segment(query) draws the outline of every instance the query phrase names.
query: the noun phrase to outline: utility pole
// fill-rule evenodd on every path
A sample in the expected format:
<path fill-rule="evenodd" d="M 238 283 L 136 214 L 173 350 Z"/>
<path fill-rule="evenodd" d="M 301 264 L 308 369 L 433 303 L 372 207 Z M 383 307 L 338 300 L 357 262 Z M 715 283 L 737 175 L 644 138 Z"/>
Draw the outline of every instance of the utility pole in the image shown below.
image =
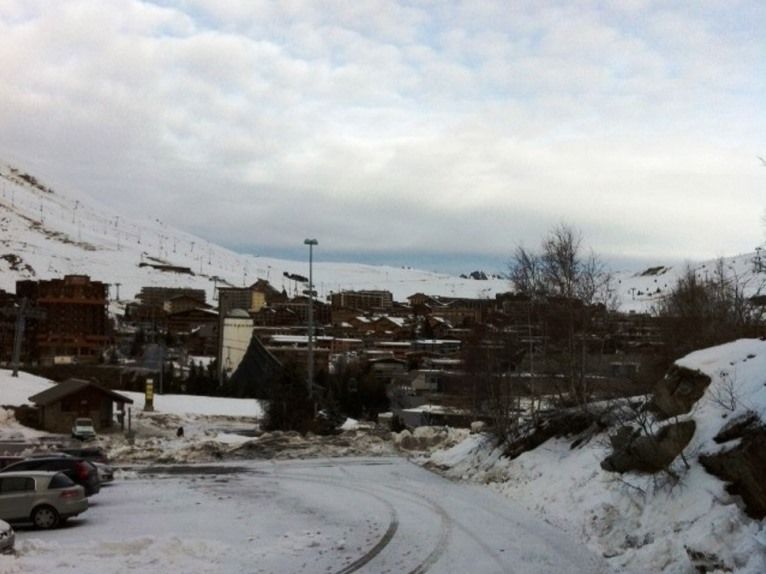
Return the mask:
<path fill-rule="evenodd" d="M 313 319 L 313 304 L 314 300 L 313 279 L 313 246 L 318 245 L 317 239 L 305 239 L 303 243 L 309 246 L 309 294 L 308 317 L 308 361 L 307 384 L 309 397 L 313 396 L 313 376 L 314 364 L 313 341 L 314 330 Z"/>
<path fill-rule="evenodd" d="M 0 309 L 0 314 L 7 316 L 15 317 L 15 324 L 12 359 L 12 377 L 18 377 L 18 372 L 20 361 L 21 351 L 24 334 L 26 319 L 28 318 L 44 320 L 46 316 L 45 311 L 41 309 L 33 308 L 29 308 L 27 298 L 22 298 L 18 306 L 10 309 Z"/>

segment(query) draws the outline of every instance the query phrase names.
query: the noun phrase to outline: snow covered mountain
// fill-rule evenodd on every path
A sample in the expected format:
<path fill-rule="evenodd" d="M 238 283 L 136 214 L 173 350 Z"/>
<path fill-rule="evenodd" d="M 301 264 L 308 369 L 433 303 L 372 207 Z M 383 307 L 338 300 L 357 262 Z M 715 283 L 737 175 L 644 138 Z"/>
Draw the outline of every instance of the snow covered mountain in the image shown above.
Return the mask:
<path fill-rule="evenodd" d="M 127 217 L 89 197 L 70 190 L 62 190 L 18 168 L 0 162 L 0 289 L 13 291 L 17 279 L 61 277 L 65 274 L 82 273 L 111 285 L 111 296 L 116 297 L 118 283 L 120 299 L 132 299 L 142 286 L 173 286 L 205 289 L 211 300 L 216 286 L 239 286 L 251 284 L 260 278 L 269 280 L 271 284 L 292 294 L 300 292 L 304 286 L 287 276 L 291 274 L 307 276 L 307 261 L 291 261 L 237 253 L 148 217 L 142 220 Z M 481 280 L 406 268 L 320 261 L 314 264 L 315 283 L 319 298 L 343 289 L 387 289 L 400 301 L 419 291 L 434 295 L 488 298 L 511 289 L 508 281 L 497 277 Z M 681 269 L 658 266 L 639 273 L 616 273 L 616 287 L 625 310 L 646 310 L 674 284 Z M 725 259 L 727 271 L 748 278 L 753 291 L 762 278 L 752 273 L 754 253 Z M 699 273 L 712 272 L 712 261 L 695 265 Z"/>
<path fill-rule="evenodd" d="M 65 274 L 82 273 L 112 285 L 111 297 L 116 297 L 116 285 L 120 283 L 120 299 L 130 299 L 144 286 L 173 286 L 205 289 L 211 300 L 215 286 L 241 286 L 251 284 L 260 278 L 269 280 L 271 284 L 292 294 L 301 291 L 305 286 L 289 278 L 284 273 L 308 276 L 308 261 L 294 261 L 240 254 L 169 226 L 160 220 L 128 218 L 91 198 L 68 190 L 63 191 L 20 169 L 0 163 L 0 289 L 13 291 L 17 279 L 58 277 Z M 315 284 L 319 297 L 344 289 L 389 289 L 399 301 L 418 291 L 448 296 L 489 297 L 509 289 L 508 282 L 502 279 L 476 280 L 408 268 L 317 261 L 314 265 Z"/>

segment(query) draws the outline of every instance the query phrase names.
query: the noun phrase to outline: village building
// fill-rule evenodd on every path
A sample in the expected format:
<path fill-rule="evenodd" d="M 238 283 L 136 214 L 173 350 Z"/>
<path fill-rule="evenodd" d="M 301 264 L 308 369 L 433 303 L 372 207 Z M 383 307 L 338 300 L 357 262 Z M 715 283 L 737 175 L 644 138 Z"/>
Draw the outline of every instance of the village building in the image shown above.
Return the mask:
<path fill-rule="evenodd" d="M 125 406 L 133 403 L 132 399 L 113 391 L 104 388 L 94 382 L 78 379 L 68 379 L 42 392 L 29 397 L 29 401 L 36 405 L 38 412 L 38 422 L 41 428 L 49 432 L 62 433 L 70 433 L 74 422 L 76 418 L 87 417 L 92 419 L 95 430 L 99 432 L 110 429 L 114 426 L 115 404 L 117 405 L 117 413 L 119 420 L 124 420 Z"/>
<path fill-rule="evenodd" d="M 163 302 L 163 310 L 169 315 L 193 309 L 209 309 L 212 307 L 205 302 L 204 297 L 201 301 L 199 298 L 185 294 L 182 294 L 171 297 Z"/>
<path fill-rule="evenodd" d="M 12 357 L 16 324 L 16 315 L 17 311 L 16 304 L 16 296 L 13 294 L 0 289 L 0 362 L 9 363 Z"/>
<path fill-rule="evenodd" d="M 166 318 L 167 332 L 174 335 L 179 336 L 189 335 L 198 328 L 209 325 L 217 328 L 218 322 L 218 313 L 211 308 L 191 308 L 167 314 Z"/>
<path fill-rule="evenodd" d="M 26 298 L 30 305 L 44 312 L 45 318 L 27 322 L 25 344 L 29 357 L 44 363 L 67 362 L 97 362 L 110 342 L 110 328 L 107 315 L 108 285 L 99 281 L 93 281 L 86 275 L 68 275 L 61 279 L 35 281 L 29 280 L 18 281 L 16 285 L 17 298 Z"/>
<path fill-rule="evenodd" d="M 202 289 L 187 288 L 146 286 L 141 288 L 141 291 L 136 296 L 142 306 L 159 308 L 164 309 L 165 302 L 170 300 L 176 297 L 183 296 L 203 304 L 206 302 L 206 292 Z"/>
<path fill-rule="evenodd" d="M 229 311 L 222 321 L 219 339 L 219 346 L 217 355 L 219 376 L 219 380 L 229 376 L 236 370 L 245 354 L 250 343 L 253 331 L 253 320 L 248 312 L 242 309 L 234 309 Z"/>
<path fill-rule="evenodd" d="M 331 302 L 331 306 L 334 310 L 341 309 L 348 309 L 360 311 L 385 311 L 390 310 L 393 306 L 393 297 L 391 292 L 383 290 L 359 290 L 357 291 L 343 291 L 336 293 L 332 293 L 330 297 Z"/>

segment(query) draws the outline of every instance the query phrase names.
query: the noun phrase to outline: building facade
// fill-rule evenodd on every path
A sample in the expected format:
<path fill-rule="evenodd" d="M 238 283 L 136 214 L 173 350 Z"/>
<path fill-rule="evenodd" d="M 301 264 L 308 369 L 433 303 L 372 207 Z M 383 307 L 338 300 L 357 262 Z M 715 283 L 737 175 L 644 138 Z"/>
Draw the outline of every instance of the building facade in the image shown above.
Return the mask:
<path fill-rule="evenodd" d="M 28 322 L 25 334 L 25 344 L 29 357 L 45 363 L 61 361 L 97 362 L 110 342 L 110 328 L 107 315 L 108 285 L 99 281 L 92 281 L 87 275 L 68 275 L 61 279 L 34 281 L 30 280 L 18 281 L 16 285 L 17 297 L 28 301 L 30 305 L 44 311 L 46 318 Z"/>

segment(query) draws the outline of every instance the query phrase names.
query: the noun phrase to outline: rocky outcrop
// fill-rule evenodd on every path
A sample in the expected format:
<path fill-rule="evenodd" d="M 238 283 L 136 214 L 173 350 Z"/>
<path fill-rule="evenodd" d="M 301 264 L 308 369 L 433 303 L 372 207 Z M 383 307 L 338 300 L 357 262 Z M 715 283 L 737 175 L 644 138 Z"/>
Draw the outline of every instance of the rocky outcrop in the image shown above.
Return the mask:
<path fill-rule="evenodd" d="M 758 414 L 752 411 L 748 411 L 743 414 L 736 417 L 729 421 L 724 427 L 720 429 L 718 433 L 714 438 L 715 442 L 721 444 L 743 437 L 750 431 L 757 430 L 762 424 Z"/>
<path fill-rule="evenodd" d="M 508 437 L 508 442 L 505 452 L 508 457 L 512 459 L 539 446 L 551 438 L 577 435 L 586 431 L 593 426 L 603 429 L 606 425 L 601 422 L 600 412 L 588 412 L 578 409 L 572 409 L 558 412 L 552 415 L 544 417 L 532 424 L 519 430 L 515 435 Z"/>
<path fill-rule="evenodd" d="M 758 428 L 748 428 L 742 431 L 739 444 L 733 448 L 717 453 L 700 455 L 699 461 L 707 471 L 728 483 L 726 488 L 729 493 L 741 496 L 743 500 L 747 514 L 753 518 L 762 519 L 766 517 L 766 483 L 764 479 L 766 475 L 766 428 L 762 422 Z"/>
<path fill-rule="evenodd" d="M 654 435 L 639 435 L 629 427 L 624 427 L 611 437 L 614 453 L 601 462 L 601 467 L 607 471 L 620 473 L 632 471 L 655 473 L 668 468 L 675 458 L 681 453 L 691 440 L 696 428 L 696 423 L 691 420 L 664 426 Z"/>
<path fill-rule="evenodd" d="M 711 381 L 710 377 L 699 371 L 673 365 L 662 380 L 657 383 L 654 390 L 654 396 L 651 407 L 660 420 L 688 413 L 694 405 L 703 395 Z"/>

